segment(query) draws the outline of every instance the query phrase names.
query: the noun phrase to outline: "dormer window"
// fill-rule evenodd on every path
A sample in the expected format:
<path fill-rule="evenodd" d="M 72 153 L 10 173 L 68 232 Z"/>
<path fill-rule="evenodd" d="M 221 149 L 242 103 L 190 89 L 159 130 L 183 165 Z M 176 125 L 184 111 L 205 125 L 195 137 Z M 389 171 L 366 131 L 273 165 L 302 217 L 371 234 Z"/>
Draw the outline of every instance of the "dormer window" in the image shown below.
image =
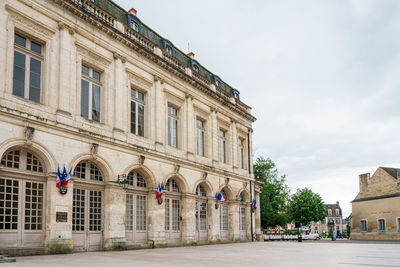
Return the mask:
<path fill-rule="evenodd" d="M 198 65 L 197 64 L 193 64 L 193 70 L 198 73 L 200 72 L 200 69 Z"/>
<path fill-rule="evenodd" d="M 130 23 L 130 27 L 137 32 L 139 32 L 139 25 L 133 20 L 131 20 Z"/>
<path fill-rule="evenodd" d="M 168 45 L 167 44 L 165 49 L 168 54 L 172 55 L 173 51 L 172 47 L 171 47 Z"/>
<path fill-rule="evenodd" d="M 221 87 L 221 82 L 219 80 L 215 80 L 215 84 L 217 87 Z"/>
<path fill-rule="evenodd" d="M 220 88 L 222 84 L 222 82 L 220 78 L 216 75 L 213 75 L 212 78 L 213 83 L 218 87 Z"/>

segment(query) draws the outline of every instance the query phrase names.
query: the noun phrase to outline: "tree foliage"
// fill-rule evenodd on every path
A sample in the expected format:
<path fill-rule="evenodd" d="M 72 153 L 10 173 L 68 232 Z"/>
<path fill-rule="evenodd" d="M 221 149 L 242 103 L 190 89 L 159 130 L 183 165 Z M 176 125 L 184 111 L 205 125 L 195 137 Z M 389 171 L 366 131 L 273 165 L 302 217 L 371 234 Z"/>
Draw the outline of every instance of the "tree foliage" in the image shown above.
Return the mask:
<path fill-rule="evenodd" d="M 289 201 L 288 206 L 288 215 L 290 216 L 291 220 L 295 222 L 299 222 L 303 225 L 309 225 L 313 221 L 317 222 L 322 220 L 326 217 L 326 213 L 323 201 L 320 195 L 307 188 L 302 189 L 298 189 L 296 193 L 292 195 Z"/>
<path fill-rule="evenodd" d="M 286 205 L 290 192 L 285 180 L 285 175 L 279 175 L 278 170 L 274 162 L 268 158 L 258 157 L 254 165 L 254 171 L 256 178 L 261 180 L 265 183 L 261 187 L 260 202 L 261 224 L 263 228 L 279 226 L 277 225 L 284 226 L 288 221 L 288 217 L 286 213 Z"/>

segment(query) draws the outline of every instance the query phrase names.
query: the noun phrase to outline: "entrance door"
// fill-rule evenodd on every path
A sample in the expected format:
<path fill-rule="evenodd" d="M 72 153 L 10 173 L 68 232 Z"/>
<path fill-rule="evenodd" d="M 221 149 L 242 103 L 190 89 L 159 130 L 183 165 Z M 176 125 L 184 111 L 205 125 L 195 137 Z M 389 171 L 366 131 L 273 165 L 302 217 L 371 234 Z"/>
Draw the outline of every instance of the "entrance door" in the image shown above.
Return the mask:
<path fill-rule="evenodd" d="M 31 181 L 25 181 L 20 179 L 4 178 L 0 178 L 0 247 L 44 247 L 44 205 L 45 187 L 44 183 Z"/>
<path fill-rule="evenodd" d="M 240 239 L 245 240 L 246 238 L 247 233 L 246 232 L 247 228 L 246 221 L 246 207 L 242 206 L 239 207 L 240 225 Z"/>
<path fill-rule="evenodd" d="M 221 239 L 223 240 L 227 240 L 229 239 L 229 235 L 228 216 L 228 204 L 221 204 L 220 207 L 220 231 Z"/>
<path fill-rule="evenodd" d="M 147 243 L 147 204 L 147 197 L 144 195 L 131 194 L 127 194 L 126 197 L 126 241 L 128 244 Z"/>
<path fill-rule="evenodd" d="M 79 251 L 90 251 L 101 250 L 103 247 L 103 230 L 102 207 L 103 192 L 101 191 L 89 190 L 87 189 L 73 188 L 73 209 L 72 232 L 74 250 Z"/>
<path fill-rule="evenodd" d="M 167 243 L 177 243 L 181 241 L 181 227 L 180 223 L 181 211 L 181 199 L 167 198 L 165 200 L 165 234 Z"/>
<path fill-rule="evenodd" d="M 197 200 L 196 203 L 196 225 L 197 235 L 198 241 L 206 241 L 208 240 L 207 231 L 207 203 L 204 201 Z"/>

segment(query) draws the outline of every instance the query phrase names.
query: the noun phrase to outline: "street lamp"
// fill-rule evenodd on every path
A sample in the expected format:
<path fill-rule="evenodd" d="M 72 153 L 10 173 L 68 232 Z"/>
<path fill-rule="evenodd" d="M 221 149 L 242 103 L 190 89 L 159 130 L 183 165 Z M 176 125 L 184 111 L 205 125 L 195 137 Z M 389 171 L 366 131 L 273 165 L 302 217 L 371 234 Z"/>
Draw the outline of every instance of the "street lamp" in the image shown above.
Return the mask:
<path fill-rule="evenodd" d="M 118 183 L 121 184 L 122 184 L 122 188 L 125 189 L 127 189 L 129 185 L 129 183 L 126 177 L 126 174 L 120 174 L 122 175 L 118 175 Z"/>

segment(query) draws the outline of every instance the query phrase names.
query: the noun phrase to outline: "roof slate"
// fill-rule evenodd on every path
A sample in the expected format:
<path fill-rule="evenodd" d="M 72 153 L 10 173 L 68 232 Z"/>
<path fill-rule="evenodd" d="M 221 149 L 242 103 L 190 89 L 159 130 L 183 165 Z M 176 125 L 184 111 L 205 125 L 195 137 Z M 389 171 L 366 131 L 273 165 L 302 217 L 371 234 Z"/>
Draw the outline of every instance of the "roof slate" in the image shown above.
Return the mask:
<path fill-rule="evenodd" d="M 381 168 L 391 175 L 393 177 L 396 179 L 398 179 L 398 175 L 400 174 L 400 169 L 398 168 L 383 167 L 379 167 Z"/>

